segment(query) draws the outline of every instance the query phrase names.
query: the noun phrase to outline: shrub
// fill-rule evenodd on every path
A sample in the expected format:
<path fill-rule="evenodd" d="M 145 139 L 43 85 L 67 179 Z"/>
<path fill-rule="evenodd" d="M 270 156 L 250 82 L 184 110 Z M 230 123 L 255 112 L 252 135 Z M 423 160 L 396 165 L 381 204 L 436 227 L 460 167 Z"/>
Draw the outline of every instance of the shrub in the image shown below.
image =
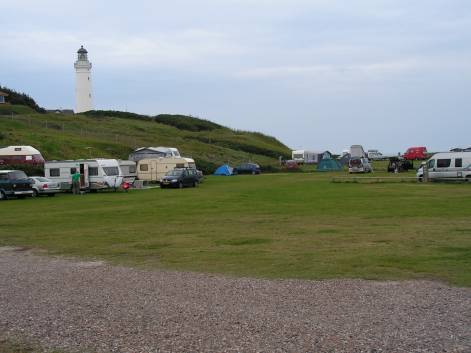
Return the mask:
<path fill-rule="evenodd" d="M 46 110 L 38 105 L 33 98 L 26 94 L 15 91 L 6 87 L 4 87 L 0 86 L 0 91 L 2 91 L 8 94 L 7 100 L 10 104 L 17 105 L 24 105 L 29 107 L 39 113 L 46 113 Z"/>

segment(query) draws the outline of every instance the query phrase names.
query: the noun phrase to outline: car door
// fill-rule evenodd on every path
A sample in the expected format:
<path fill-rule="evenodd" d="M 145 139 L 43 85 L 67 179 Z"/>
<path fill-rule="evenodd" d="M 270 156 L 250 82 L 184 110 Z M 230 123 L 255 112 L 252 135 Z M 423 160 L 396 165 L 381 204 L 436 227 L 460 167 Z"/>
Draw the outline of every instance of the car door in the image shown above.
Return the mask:
<path fill-rule="evenodd" d="M 436 178 L 441 178 L 439 179 L 445 178 L 449 178 L 455 176 L 453 175 L 453 171 L 451 168 L 451 158 L 437 158 L 436 165 L 435 170 L 436 168 Z"/>

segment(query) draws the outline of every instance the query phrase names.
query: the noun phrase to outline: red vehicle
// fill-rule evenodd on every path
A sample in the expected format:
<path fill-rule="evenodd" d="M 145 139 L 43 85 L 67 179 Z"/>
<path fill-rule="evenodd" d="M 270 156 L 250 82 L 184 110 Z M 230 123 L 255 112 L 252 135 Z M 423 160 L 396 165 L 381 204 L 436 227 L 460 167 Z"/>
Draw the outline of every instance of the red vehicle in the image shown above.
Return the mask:
<path fill-rule="evenodd" d="M 427 151 L 426 147 L 411 147 L 407 149 L 403 156 L 405 160 L 423 160 L 427 159 Z"/>
<path fill-rule="evenodd" d="M 8 146 L 10 147 L 0 148 L 0 165 L 17 165 L 22 164 L 43 165 L 45 161 L 41 154 L 38 150 L 31 146 Z"/>

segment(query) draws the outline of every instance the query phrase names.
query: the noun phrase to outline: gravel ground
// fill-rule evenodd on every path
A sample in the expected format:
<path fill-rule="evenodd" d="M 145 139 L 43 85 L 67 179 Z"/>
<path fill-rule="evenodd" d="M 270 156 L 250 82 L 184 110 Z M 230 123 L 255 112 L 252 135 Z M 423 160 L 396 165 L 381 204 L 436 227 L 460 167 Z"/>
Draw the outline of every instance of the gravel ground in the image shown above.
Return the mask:
<path fill-rule="evenodd" d="M 38 341 L 45 349 L 56 348 L 74 352 L 252 352 L 471 352 L 471 289 L 449 287 L 441 283 L 426 281 L 385 282 L 358 280 L 330 280 L 320 281 L 248 279 L 169 271 L 146 271 L 114 266 L 99 262 L 82 262 L 37 256 L 12 249 L 0 248 L 0 338 L 17 337 Z"/>

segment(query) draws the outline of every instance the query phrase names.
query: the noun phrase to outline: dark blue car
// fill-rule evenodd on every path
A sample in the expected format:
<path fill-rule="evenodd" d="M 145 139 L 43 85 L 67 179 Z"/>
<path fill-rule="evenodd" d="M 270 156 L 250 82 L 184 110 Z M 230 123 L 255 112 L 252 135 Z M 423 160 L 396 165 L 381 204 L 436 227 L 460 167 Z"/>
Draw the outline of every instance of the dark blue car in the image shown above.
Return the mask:
<path fill-rule="evenodd" d="M 244 163 L 234 168 L 234 174 L 253 174 L 251 175 L 259 174 L 261 173 L 261 169 L 259 165 L 254 163 Z"/>

